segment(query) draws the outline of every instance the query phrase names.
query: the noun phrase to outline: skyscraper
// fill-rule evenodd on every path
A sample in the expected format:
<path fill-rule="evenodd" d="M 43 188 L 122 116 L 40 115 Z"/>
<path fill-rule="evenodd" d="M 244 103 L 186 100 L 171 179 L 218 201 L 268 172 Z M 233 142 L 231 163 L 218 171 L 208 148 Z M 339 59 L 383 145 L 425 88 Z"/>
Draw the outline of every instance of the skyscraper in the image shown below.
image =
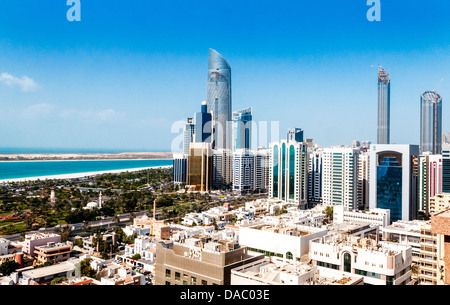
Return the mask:
<path fill-rule="evenodd" d="M 250 107 L 248 108 L 233 112 L 232 119 L 233 148 L 233 151 L 237 149 L 247 149 L 247 150 L 251 148 L 252 118 L 252 108 Z"/>
<path fill-rule="evenodd" d="M 372 144 L 370 148 L 370 168 L 369 172 L 370 178 L 369 189 L 369 209 L 381 208 L 390 210 L 391 221 L 403 220 L 406 221 L 416 219 L 418 211 L 417 193 L 418 159 L 419 149 L 418 145 L 400 144 L 376 145 Z"/>
<path fill-rule="evenodd" d="M 377 138 L 377 144 L 390 144 L 390 80 L 389 75 L 384 69 L 380 67 L 378 74 L 378 115 Z"/>
<path fill-rule="evenodd" d="M 232 115 L 231 88 L 231 68 L 223 56 L 213 49 L 209 49 L 208 77 L 207 82 L 207 110 L 213 113 L 214 128 L 213 149 L 219 148 L 227 148 L 231 149 L 231 130 L 230 130 Z"/>
<path fill-rule="evenodd" d="M 428 151 L 418 157 L 418 198 L 419 210 L 429 216 L 429 202 L 430 198 L 442 192 L 442 179 L 443 175 L 442 168 L 443 170 L 442 161 L 442 155 L 431 155 Z"/>
<path fill-rule="evenodd" d="M 211 190 L 212 184 L 212 153 L 211 144 L 206 142 L 202 143 L 191 143 L 190 145 L 187 166 L 188 169 L 187 174 L 187 183 L 190 190 L 196 191 L 207 192 Z"/>
<path fill-rule="evenodd" d="M 183 184 L 187 183 L 187 166 L 188 156 L 187 154 L 183 154 L 179 153 L 181 154 L 173 154 L 173 180 L 175 184 Z"/>
<path fill-rule="evenodd" d="M 238 149 L 233 152 L 233 190 L 244 192 L 253 191 L 254 185 L 254 155 L 252 151 L 245 149 Z"/>
<path fill-rule="evenodd" d="M 212 146 L 214 150 L 214 168 L 213 183 L 216 188 L 223 187 L 228 187 L 232 182 L 232 114 L 231 91 L 231 68 L 223 56 L 213 49 L 209 49 L 208 75 L 207 82 L 207 110 L 212 113 L 212 125 L 213 129 Z"/>
<path fill-rule="evenodd" d="M 298 204 L 299 208 L 305 208 L 307 203 L 308 191 L 308 160 L 307 145 L 302 142 L 288 142 L 284 139 L 280 142 L 275 142 L 270 144 L 269 171 L 269 197 L 276 198 L 291 203 Z"/>
<path fill-rule="evenodd" d="M 308 203 L 310 206 L 314 204 L 320 203 L 322 196 L 322 154 L 323 152 L 321 148 L 309 148 L 308 146 L 309 154 L 308 179 Z"/>
<path fill-rule="evenodd" d="M 442 173 L 442 191 L 445 193 L 450 193 L 450 144 L 444 144 L 442 147 L 442 158 L 443 156 L 442 165 L 443 166 Z"/>
<path fill-rule="evenodd" d="M 360 210 L 364 210 L 369 207 L 369 155 L 366 151 L 359 154 L 358 163 L 358 176 L 357 199 L 357 208 Z"/>
<path fill-rule="evenodd" d="M 422 93 L 420 101 L 420 149 L 421 153 L 426 152 L 430 152 L 433 154 L 441 154 L 442 150 L 442 97 L 435 91 L 427 91 Z"/>
<path fill-rule="evenodd" d="M 299 142 L 303 142 L 303 130 L 299 128 L 290 128 L 288 131 L 287 140 L 288 142 L 295 141 Z"/>
<path fill-rule="evenodd" d="M 360 150 L 359 149 L 341 146 L 332 147 L 324 148 L 322 156 L 323 160 L 322 167 L 322 190 L 323 204 L 328 205 L 343 205 L 348 209 L 357 209 L 358 162 Z"/>
<path fill-rule="evenodd" d="M 212 143 L 211 142 L 212 127 L 211 125 L 212 115 L 207 110 L 207 104 L 204 100 L 201 105 L 201 112 L 197 112 L 195 118 L 195 142 L 199 143 L 204 142 Z"/>
<path fill-rule="evenodd" d="M 189 149 L 190 143 L 194 142 L 195 125 L 193 122 L 193 118 L 187 118 L 187 121 L 185 125 L 184 132 L 183 149 L 183 153 L 187 155 L 188 153 L 189 155 Z"/>
<path fill-rule="evenodd" d="M 269 155 L 270 153 L 268 149 L 262 147 L 258 147 L 258 149 L 254 153 L 254 190 L 263 191 L 267 190 L 269 182 Z"/>

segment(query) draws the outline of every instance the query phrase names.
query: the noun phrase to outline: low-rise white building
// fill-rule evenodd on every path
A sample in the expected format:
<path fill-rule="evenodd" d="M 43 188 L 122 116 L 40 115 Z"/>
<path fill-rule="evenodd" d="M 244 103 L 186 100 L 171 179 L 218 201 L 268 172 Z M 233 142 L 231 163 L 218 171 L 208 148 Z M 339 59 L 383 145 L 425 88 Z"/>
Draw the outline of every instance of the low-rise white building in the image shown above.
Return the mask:
<path fill-rule="evenodd" d="M 351 236 L 338 234 L 333 234 L 311 240 L 309 250 L 309 255 L 313 264 L 320 269 L 327 270 L 332 269 L 364 276 L 364 283 L 374 285 L 412 285 L 411 275 L 412 251 L 410 246 L 394 243 L 384 241 L 380 242 L 375 239 L 361 238 L 355 236 Z"/>
<path fill-rule="evenodd" d="M 100 275 L 100 285 L 145 285 L 145 276 L 132 270 L 128 268 L 121 267 L 116 265 L 110 265 L 104 271 L 104 275 Z"/>
<path fill-rule="evenodd" d="M 129 225 L 123 228 L 123 230 L 124 234 L 128 236 L 132 236 L 133 234 L 145 236 L 146 235 L 150 235 L 151 233 L 151 227 L 141 227 L 133 225 Z"/>
<path fill-rule="evenodd" d="M 421 227 L 425 224 L 430 222 L 426 221 L 417 220 L 409 221 L 405 221 L 399 220 L 386 227 L 382 228 L 380 232 L 382 236 L 382 240 L 389 241 L 411 246 L 412 250 L 412 257 L 413 263 L 419 264 L 418 263 L 420 257 L 421 245 Z"/>
<path fill-rule="evenodd" d="M 266 258 L 235 268 L 231 269 L 231 285 L 363 285 L 363 277 L 358 275 L 341 272 L 324 272 L 320 273 L 317 267 L 305 263 L 276 259 L 272 258 Z"/>
<path fill-rule="evenodd" d="M 336 223 L 350 222 L 353 223 L 366 223 L 378 225 L 380 227 L 385 227 L 390 225 L 390 209 L 385 209 L 375 208 L 368 211 L 354 210 L 350 210 L 343 205 L 334 205 L 333 208 L 333 222 Z"/>
<path fill-rule="evenodd" d="M 239 243 L 246 246 L 250 249 L 248 250 L 263 253 L 267 256 L 275 256 L 290 259 L 299 260 L 304 255 L 308 253 L 309 245 L 309 241 L 327 234 L 327 229 L 285 223 L 281 218 L 278 223 L 262 221 L 257 222 L 246 225 L 240 225 L 239 230 Z M 270 219 L 275 221 L 275 218 Z"/>

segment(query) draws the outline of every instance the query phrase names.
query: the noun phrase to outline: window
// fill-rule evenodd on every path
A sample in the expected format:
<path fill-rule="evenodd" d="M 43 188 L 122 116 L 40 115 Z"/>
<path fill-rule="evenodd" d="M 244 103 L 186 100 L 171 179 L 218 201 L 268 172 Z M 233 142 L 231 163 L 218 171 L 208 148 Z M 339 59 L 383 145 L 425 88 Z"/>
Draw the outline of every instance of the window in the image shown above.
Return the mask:
<path fill-rule="evenodd" d="M 179 272 L 175 272 L 175 280 L 180 281 L 180 273 Z"/>
<path fill-rule="evenodd" d="M 293 254 L 291 252 L 287 252 L 286 255 L 286 259 L 292 260 L 293 258 Z"/>
<path fill-rule="evenodd" d="M 167 269 L 166 270 L 166 278 L 171 278 L 171 270 Z"/>
<path fill-rule="evenodd" d="M 196 277 L 191 277 L 191 283 L 192 285 L 196 285 L 197 281 Z"/>
<path fill-rule="evenodd" d="M 343 257 L 344 263 L 344 272 L 351 272 L 351 257 L 350 253 L 345 253 Z"/>
<path fill-rule="evenodd" d="M 394 277 L 392 276 L 386 276 L 386 285 L 393 285 Z"/>
<path fill-rule="evenodd" d="M 205 280 L 203 280 L 201 281 L 202 285 L 207 285 L 207 281 Z"/>

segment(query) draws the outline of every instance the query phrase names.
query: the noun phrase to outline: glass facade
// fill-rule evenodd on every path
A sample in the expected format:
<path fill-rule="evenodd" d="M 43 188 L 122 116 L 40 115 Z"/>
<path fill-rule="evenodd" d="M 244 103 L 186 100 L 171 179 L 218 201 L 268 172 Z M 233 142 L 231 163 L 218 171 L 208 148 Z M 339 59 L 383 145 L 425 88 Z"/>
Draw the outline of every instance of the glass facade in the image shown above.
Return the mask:
<path fill-rule="evenodd" d="M 273 190 L 273 197 L 278 197 L 278 159 L 279 161 L 278 152 L 278 145 L 275 145 L 273 148 Z"/>
<path fill-rule="evenodd" d="M 287 137 L 288 142 L 294 141 L 299 142 L 303 142 L 303 130 L 299 128 L 292 128 L 290 129 L 289 129 Z"/>
<path fill-rule="evenodd" d="M 289 199 L 295 199 L 295 147 L 292 145 L 290 145 L 289 148 Z"/>
<path fill-rule="evenodd" d="M 281 161 L 281 199 L 284 200 L 286 199 L 286 144 L 284 143 L 282 144 Z"/>
<path fill-rule="evenodd" d="M 431 152 L 434 154 L 441 154 L 442 150 L 442 97 L 434 91 L 426 91 L 421 95 L 420 104 L 420 152 Z"/>
<path fill-rule="evenodd" d="M 443 158 L 443 168 L 442 187 L 442 191 L 445 193 L 450 193 L 450 158 Z"/>
<path fill-rule="evenodd" d="M 230 127 L 232 120 L 231 89 L 231 68 L 225 59 L 216 51 L 209 48 L 208 76 L 207 83 L 207 104 L 208 110 L 213 112 L 214 128 L 213 148 L 227 148 L 231 149 L 231 132 Z"/>
<path fill-rule="evenodd" d="M 233 112 L 232 120 L 233 122 L 233 150 L 240 149 L 251 149 L 251 136 L 252 128 L 251 130 L 252 118 L 252 107 Z"/>
<path fill-rule="evenodd" d="M 390 144 L 390 81 L 388 73 L 380 67 L 378 75 L 378 114 L 377 137 L 377 144 Z"/>
<path fill-rule="evenodd" d="M 377 200 L 377 208 L 388 209 L 390 210 L 391 221 L 394 222 L 402 219 L 402 168 L 399 158 L 391 157 L 384 157 L 377 166 L 377 194 L 376 192 Z"/>
<path fill-rule="evenodd" d="M 201 106 L 201 112 L 196 113 L 195 130 L 195 142 L 211 142 L 211 133 L 212 129 L 211 122 L 212 116 L 210 115 L 212 114 L 207 111 L 207 106 L 205 101 Z"/>
<path fill-rule="evenodd" d="M 351 255 L 349 253 L 345 253 L 343 257 L 344 261 L 344 267 L 343 265 L 344 272 L 348 272 L 350 273 L 352 272 L 351 265 Z"/>

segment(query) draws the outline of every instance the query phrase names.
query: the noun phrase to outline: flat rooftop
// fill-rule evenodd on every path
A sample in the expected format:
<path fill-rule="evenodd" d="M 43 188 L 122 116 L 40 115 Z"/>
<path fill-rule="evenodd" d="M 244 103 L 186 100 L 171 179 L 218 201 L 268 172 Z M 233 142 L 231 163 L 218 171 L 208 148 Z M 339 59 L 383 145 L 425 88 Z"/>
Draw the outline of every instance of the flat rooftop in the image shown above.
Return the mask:
<path fill-rule="evenodd" d="M 24 277 L 28 277 L 34 279 L 36 279 L 69 271 L 74 270 L 75 268 L 72 264 L 66 263 L 62 263 L 58 264 L 46 267 L 36 268 L 31 270 L 25 271 L 22 273 Z"/>

